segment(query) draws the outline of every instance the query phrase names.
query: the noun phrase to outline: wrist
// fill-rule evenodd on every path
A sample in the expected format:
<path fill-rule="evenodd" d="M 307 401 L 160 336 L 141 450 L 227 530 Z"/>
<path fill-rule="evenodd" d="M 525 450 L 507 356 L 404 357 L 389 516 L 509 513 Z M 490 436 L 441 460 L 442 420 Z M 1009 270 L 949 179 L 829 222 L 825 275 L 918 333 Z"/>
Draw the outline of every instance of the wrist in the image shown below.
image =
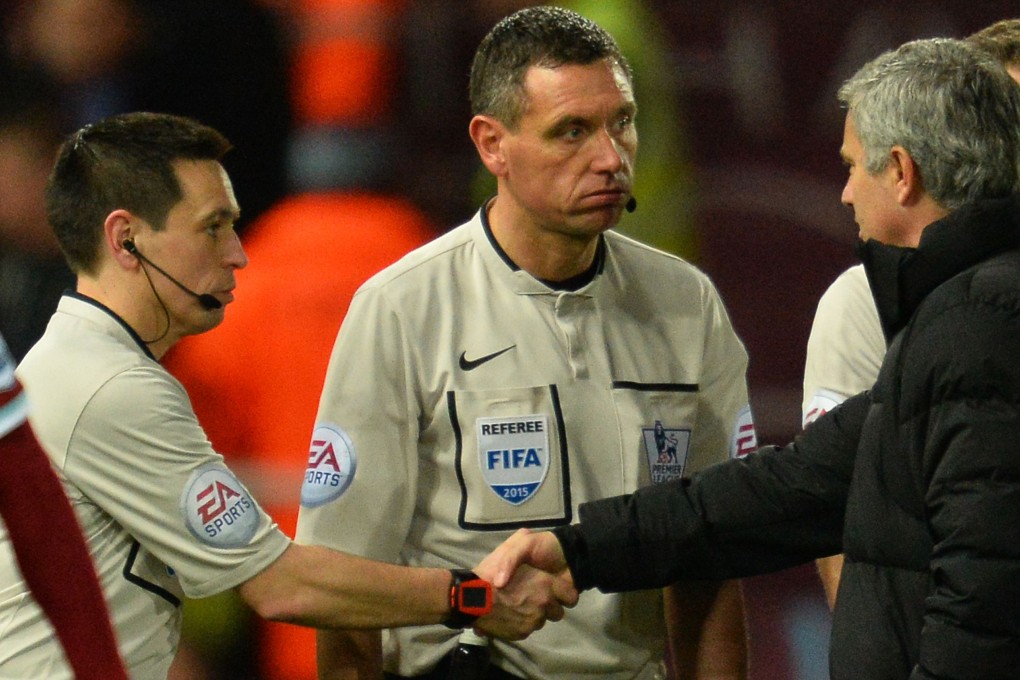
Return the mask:
<path fill-rule="evenodd" d="M 551 530 L 558 541 L 575 587 L 578 592 L 594 587 L 594 576 L 591 572 L 586 540 L 577 524 L 561 526 Z"/>
<path fill-rule="evenodd" d="M 443 624 L 450 628 L 459 629 L 470 627 L 478 618 L 491 612 L 492 606 L 492 592 L 490 583 L 482 579 L 469 570 L 459 569 L 450 569 L 451 578 L 448 591 L 449 607 L 449 613 Z"/>

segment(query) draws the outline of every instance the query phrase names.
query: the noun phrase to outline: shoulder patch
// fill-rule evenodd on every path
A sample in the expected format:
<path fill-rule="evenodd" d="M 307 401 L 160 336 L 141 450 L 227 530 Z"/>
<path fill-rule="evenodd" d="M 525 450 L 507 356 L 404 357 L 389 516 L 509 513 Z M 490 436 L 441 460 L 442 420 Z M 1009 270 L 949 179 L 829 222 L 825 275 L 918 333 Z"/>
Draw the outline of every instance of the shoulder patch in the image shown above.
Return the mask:
<path fill-rule="evenodd" d="M 185 486 L 180 503 L 182 515 L 191 533 L 202 542 L 218 548 L 235 548 L 247 545 L 255 535 L 260 522 L 260 514 L 256 505 L 249 493 L 229 469 L 222 465 L 213 464 L 202 467 L 194 472 Z"/>
<path fill-rule="evenodd" d="M 757 447 L 757 438 L 750 405 L 748 404 L 743 407 L 738 413 L 731 442 L 731 449 L 730 454 L 732 458 L 740 458 L 754 451 Z"/>
<path fill-rule="evenodd" d="M 351 484 L 356 470 L 356 453 L 350 437 L 340 428 L 332 425 L 318 425 L 313 432 L 309 453 L 308 463 L 301 491 L 301 505 L 307 507 L 316 507 L 330 502 L 340 497 Z"/>
<path fill-rule="evenodd" d="M 804 411 L 802 421 L 802 427 L 805 427 L 844 401 L 843 396 L 829 390 L 819 388 L 812 396 Z"/>

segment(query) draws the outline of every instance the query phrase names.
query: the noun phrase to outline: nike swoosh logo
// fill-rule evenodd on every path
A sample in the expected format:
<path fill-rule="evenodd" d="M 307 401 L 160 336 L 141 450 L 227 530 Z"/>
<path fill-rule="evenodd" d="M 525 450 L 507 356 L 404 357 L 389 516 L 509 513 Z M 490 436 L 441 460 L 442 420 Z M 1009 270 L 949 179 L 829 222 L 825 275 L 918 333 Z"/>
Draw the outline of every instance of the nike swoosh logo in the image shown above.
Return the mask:
<path fill-rule="evenodd" d="M 466 359 L 466 352 L 462 352 L 459 358 L 459 365 L 462 370 L 466 371 L 470 371 L 499 356 L 515 348 L 517 345 L 512 345 L 501 350 L 475 359 Z"/>

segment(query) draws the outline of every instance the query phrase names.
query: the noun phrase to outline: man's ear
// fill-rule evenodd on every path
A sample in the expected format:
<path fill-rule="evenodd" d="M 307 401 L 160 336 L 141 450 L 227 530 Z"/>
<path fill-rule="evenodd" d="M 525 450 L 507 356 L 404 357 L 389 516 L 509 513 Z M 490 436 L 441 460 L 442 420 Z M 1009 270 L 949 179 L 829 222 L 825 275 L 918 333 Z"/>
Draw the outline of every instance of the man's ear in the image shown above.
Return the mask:
<path fill-rule="evenodd" d="M 501 122 L 490 116 L 482 115 L 475 115 L 469 123 L 469 134 L 476 148 L 482 162 L 491 174 L 497 177 L 501 177 L 506 174 L 506 161 L 502 144 L 503 140 L 506 135 L 506 129 Z"/>
<path fill-rule="evenodd" d="M 895 190 L 897 202 L 904 207 L 917 203 L 925 194 L 920 169 L 908 151 L 902 146 L 894 145 L 891 150 L 890 161 L 892 170 L 895 174 L 896 185 Z"/>
<path fill-rule="evenodd" d="M 138 265 L 138 258 L 127 250 L 124 244 L 128 241 L 133 242 L 135 236 L 138 232 L 139 220 L 129 212 L 121 208 L 110 213 L 104 222 L 104 247 L 112 254 L 112 258 L 123 268 L 132 268 Z"/>

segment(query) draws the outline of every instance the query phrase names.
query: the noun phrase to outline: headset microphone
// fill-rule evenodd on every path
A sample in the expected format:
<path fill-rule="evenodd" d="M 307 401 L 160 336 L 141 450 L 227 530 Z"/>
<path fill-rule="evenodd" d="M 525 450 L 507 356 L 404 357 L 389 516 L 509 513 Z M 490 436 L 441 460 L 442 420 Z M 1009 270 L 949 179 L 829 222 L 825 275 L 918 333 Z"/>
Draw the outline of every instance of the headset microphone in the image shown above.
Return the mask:
<path fill-rule="evenodd" d="M 130 253 L 149 265 L 186 293 L 196 298 L 200 305 L 205 309 L 210 311 L 221 308 L 224 305 L 214 296 L 207 293 L 200 294 L 193 291 L 185 286 L 167 272 L 151 261 L 140 252 L 132 240 L 129 239 L 122 242 L 122 246 Z"/>
<path fill-rule="evenodd" d="M 631 196 L 628 201 L 625 205 L 625 208 L 628 213 L 633 213 L 637 206 L 637 202 L 635 198 Z"/>

